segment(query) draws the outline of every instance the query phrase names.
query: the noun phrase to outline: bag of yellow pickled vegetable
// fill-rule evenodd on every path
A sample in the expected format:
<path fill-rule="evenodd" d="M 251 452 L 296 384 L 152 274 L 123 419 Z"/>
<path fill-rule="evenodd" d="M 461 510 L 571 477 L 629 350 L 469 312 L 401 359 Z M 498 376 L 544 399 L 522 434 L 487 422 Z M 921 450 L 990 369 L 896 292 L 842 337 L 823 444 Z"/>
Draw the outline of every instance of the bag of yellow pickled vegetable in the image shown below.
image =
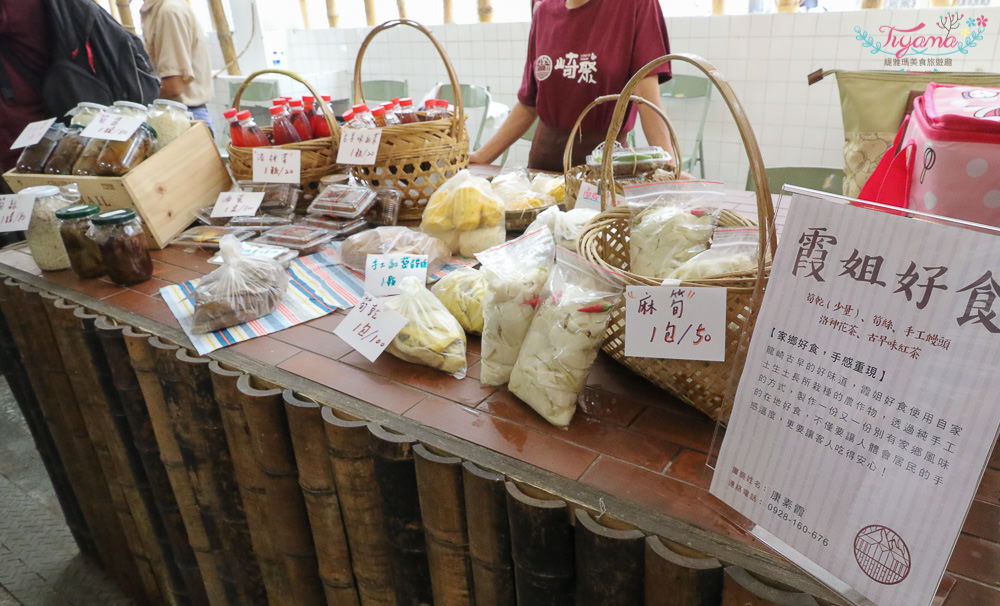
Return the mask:
<path fill-rule="evenodd" d="M 385 350 L 391 354 L 406 361 L 425 365 L 441 370 L 458 378 L 464 378 L 467 369 L 466 352 L 466 337 L 461 325 L 444 306 L 424 285 L 421 280 L 413 276 L 405 276 L 400 282 L 401 294 L 384 298 L 385 305 L 406 317 L 409 321 Z"/>
<path fill-rule="evenodd" d="M 475 176 L 463 169 L 439 187 L 429 200 L 422 216 L 421 230 L 430 235 L 441 239 L 449 245 L 453 254 L 469 256 L 503 242 L 506 237 L 503 201 L 493 192 L 489 182 L 484 178 Z"/>
<path fill-rule="evenodd" d="M 444 305 L 459 322 L 466 332 L 481 334 L 483 330 L 483 305 L 486 294 L 486 282 L 484 276 L 479 270 L 472 268 L 462 268 L 449 273 L 438 281 L 431 287 L 431 291 Z"/>

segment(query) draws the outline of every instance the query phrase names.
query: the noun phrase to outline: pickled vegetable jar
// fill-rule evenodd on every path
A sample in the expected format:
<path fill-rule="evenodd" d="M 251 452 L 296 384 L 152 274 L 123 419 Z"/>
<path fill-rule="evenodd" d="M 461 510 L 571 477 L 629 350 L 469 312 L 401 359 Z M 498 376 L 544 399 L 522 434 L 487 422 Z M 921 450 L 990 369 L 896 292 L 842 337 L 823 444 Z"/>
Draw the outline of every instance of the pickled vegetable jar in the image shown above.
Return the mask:
<path fill-rule="evenodd" d="M 26 173 L 42 173 L 47 161 L 61 139 L 66 134 L 67 128 L 58 123 L 54 123 L 37 143 L 24 148 L 18 158 L 16 166 L 17 172 Z"/>
<path fill-rule="evenodd" d="M 60 235 L 58 222 L 55 211 L 69 204 L 63 197 L 58 187 L 49 185 L 24 188 L 18 194 L 35 196 L 29 227 L 24 234 L 31 254 L 39 268 L 45 271 L 56 271 L 70 268 L 70 261 Z"/>
<path fill-rule="evenodd" d="M 81 133 L 84 127 L 80 125 L 72 125 L 67 133 L 58 143 L 45 165 L 44 170 L 45 174 L 52 174 L 67 175 L 72 174 L 73 167 L 86 145 L 90 141 L 90 137 L 83 137 Z"/>
<path fill-rule="evenodd" d="M 89 219 L 99 213 L 100 209 L 97 205 L 85 204 L 75 204 L 57 210 L 55 214 L 60 222 L 60 234 L 74 272 L 81 278 L 94 278 L 105 274 L 100 248 L 97 243 L 86 235 L 91 223 Z"/>
<path fill-rule="evenodd" d="M 100 249 L 102 261 L 108 277 L 117 284 L 126 286 L 145 281 L 152 276 L 152 261 L 146 245 L 146 238 L 140 219 L 132 209 L 117 209 L 100 213 L 91 217 L 91 225 L 87 232 L 87 237 L 95 241 Z"/>
<path fill-rule="evenodd" d="M 126 141 L 107 141 L 97 159 L 97 176 L 122 176 L 156 151 L 157 147 L 157 133 L 148 123 L 143 123 Z"/>
<path fill-rule="evenodd" d="M 187 106 L 182 103 L 166 99 L 156 99 L 151 106 L 148 113 L 147 122 L 157 132 L 159 145 L 164 147 L 191 127 L 191 123 L 188 113 Z"/>
<path fill-rule="evenodd" d="M 71 117 L 70 126 L 78 125 L 85 127 L 100 113 L 109 109 L 105 106 L 97 103 L 87 102 L 80 102 L 66 114 Z"/>

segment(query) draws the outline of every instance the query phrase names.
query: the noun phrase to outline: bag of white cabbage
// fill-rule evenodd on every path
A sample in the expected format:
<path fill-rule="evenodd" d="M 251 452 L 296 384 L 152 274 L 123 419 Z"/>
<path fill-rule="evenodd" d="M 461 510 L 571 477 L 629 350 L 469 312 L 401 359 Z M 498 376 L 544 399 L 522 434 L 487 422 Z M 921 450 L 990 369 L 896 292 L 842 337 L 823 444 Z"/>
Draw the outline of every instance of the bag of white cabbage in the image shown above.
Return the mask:
<path fill-rule="evenodd" d="M 514 171 L 502 173 L 493 178 L 491 182 L 492 190 L 503 202 L 506 211 L 519 211 L 555 205 L 556 201 L 552 196 L 532 189 L 532 182 L 523 168 Z"/>
<path fill-rule="evenodd" d="M 536 309 L 540 293 L 548 278 L 555 256 L 555 248 L 551 232 L 546 227 L 525 234 L 502 245 L 477 254 L 487 286 L 483 309 L 480 381 L 488 385 L 501 385 L 507 382 Z"/>
<path fill-rule="evenodd" d="M 434 295 L 424 285 L 416 276 L 405 276 L 400 282 L 401 294 L 384 298 L 385 305 L 406 317 L 409 321 L 385 350 L 405 361 L 426 365 L 443 371 L 460 379 L 465 377 L 467 368 L 465 334 L 460 324 Z"/>
<path fill-rule="evenodd" d="M 663 280 L 685 261 L 706 250 L 718 219 L 719 209 L 725 198 L 722 183 L 702 181 L 675 181 L 629 186 L 625 188 L 626 201 L 632 214 L 629 238 L 629 271 L 634 274 Z"/>
<path fill-rule="evenodd" d="M 564 426 L 569 424 L 575 412 L 578 395 L 582 390 L 603 340 L 612 309 L 619 303 L 624 287 L 623 276 L 601 269 L 566 249 L 559 248 L 556 252 L 556 264 L 543 292 L 544 298 L 532 321 L 511 374 L 508 389 L 553 425 Z"/>
<path fill-rule="evenodd" d="M 471 333 L 481 334 L 483 330 L 483 305 L 486 294 L 486 280 L 481 271 L 472 268 L 461 268 L 447 274 L 431 287 L 431 291 L 444 305 L 458 321 L 466 332 Z"/>
<path fill-rule="evenodd" d="M 715 228 L 710 248 L 696 255 L 674 270 L 667 278 L 676 280 L 693 281 L 712 276 L 751 271 L 756 267 L 757 260 L 759 229 L 751 227 L 744 228 L 740 227 L 726 228 Z"/>
<path fill-rule="evenodd" d="M 533 231 L 542 227 L 547 227 L 552 231 L 556 245 L 576 251 L 579 237 L 588 222 L 600 212 L 595 209 L 577 208 L 565 212 L 556 207 L 549 207 L 540 213 L 528 227 L 525 232 Z"/>
<path fill-rule="evenodd" d="M 420 228 L 423 232 L 441 239 L 448 244 L 452 253 L 467 256 L 499 244 L 506 240 L 504 202 L 493 192 L 490 183 L 484 178 L 472 175 L 467 169 L 463 169 L 439 187 L 430 198 L 423 212 Z"/>

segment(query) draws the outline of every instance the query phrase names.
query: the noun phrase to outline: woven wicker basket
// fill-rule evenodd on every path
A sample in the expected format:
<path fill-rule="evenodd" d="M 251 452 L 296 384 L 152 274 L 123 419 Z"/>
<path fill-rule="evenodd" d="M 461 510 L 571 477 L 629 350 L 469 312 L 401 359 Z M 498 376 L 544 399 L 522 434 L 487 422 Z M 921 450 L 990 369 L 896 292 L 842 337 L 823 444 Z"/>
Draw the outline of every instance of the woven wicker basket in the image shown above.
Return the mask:
<path fill-rule="evenodd" d="M 584 118 L 593 108 L 604 103 L 619 101 L 620 95 L 604 95 L 595 99 L 585 107 L 578 117 L 569 135 L 564 152 L 564 172 L 566 187 L 566 196 L 567 202 L 573 203 L 576 199 L 583 182 L 588 182 L 598 186 L 600 181 L 599 171 L 586 164 L 576 166 L 572 166 L 574 141 Z M 650 107 L 667 125 L 673 151 L 675 158 L 681 158 L 678 137 L 669 119 L 660 107 L 639 96 L 631 95 L 630 100 Z M 676 162 L 672 175 L 673 179 L 679 178 L 680 172 L 680 162 Z M 605 145 L 609 147 L 613 144 L 615 138 L 611 138 Z"/>
<path fill-rule="evenodd" d="M 318 107 L 322 108 L 330 130 L 331 136 L 294 143 L 270 147 L 274 149 L 299 150 L 301 154 L 301 170 L 300 183 L 305 195 L 301 198 L 308 201 L 318 191 L 320 178 L 344 169 L 336 163 L 340 134 L 340 129 L 332 111 L 326 103 L 319 103 Z M 253 176 L 253 147 L 236 147 L 230 142 L 227 146 L 231 171 L 236 180 L 251 180 Z M 281 70 L 260 70 L 247 77 L 235 95 L 232 106 L 239 110 L 241 96 L 252 80 L 264 74 L 280 74 L 296 80 L 307 87 L 316 100 L 322 98 L 311 85 L 295 73 Z M 270 126 L 260 125 L 263 131 L 270 133 Z"/>
<path fill-rule="evenodd" d="M 411 20 L 402 19 L 385 22 L 374 28 L 367 36 L 359 49 L 354 68 L 354 103 L 363 103 L 361 68 L 366 48 L 377 34 L 393 27 L 404 25 L 417 29 L 433 43 L 445 65 L 455 98 L 455 114 L 444 119 L 383 127 L 378 153 L 374 165 L 355 166 L 351 169 L 356 178 L 375 187 L 394 187 L 403 193 L 399 216 L 399 220 L 419 220 L 431 195 L 445 181 L 469 164 L 469 138 L 465 123 L 464 105 L 457 75 L 451 62 L 442 46 L 425 26 Z"/>
<path fill-rule="evenodd" d="M 770 271 L 769 261 L 775 250 L 774 213 L 763 163 L 755 136 L 740 104 L 730 86 L 712 66 L 699 57 L 683 54 L 673 54 L 656 59 L 645 66 L 627 83 L 616 106 L 606 145 L 610 145 L 623 122 L 627 96 L 641 79 L 653 69 L 668 61 L 685 61 L 699 68 L 720 91 L 737 124 L 755 181 L 759 225 L 757 269 L 749 272 L 721 275 L 683 283 L 688 286 L 727 287 L 727 319 L 725 362 L 713 362 L 632 357 L 624 355 L 625 315 L 624 303 L 613 311 L 602 349 L 616 360 L 716 420 L 725 423 L 728 419 L 743 366 L 759 303 Z M 590 261 L 623 274 L 628 285 L 659 285 L 661 280 L 629 272 L 629 212 L 623 208 L 611 208 L 602 212 L 585 227 L 579 245 L 580 253 Z M 720 219 L 720 225 L 751 225 L 755 222 L 725 211 Z M 601 169 L 601 184 L 613 184 L 611 157 L 606 154 Z M 602 207 L 607 208 L 610 198 L 607 187 L 602 187 Z"/>

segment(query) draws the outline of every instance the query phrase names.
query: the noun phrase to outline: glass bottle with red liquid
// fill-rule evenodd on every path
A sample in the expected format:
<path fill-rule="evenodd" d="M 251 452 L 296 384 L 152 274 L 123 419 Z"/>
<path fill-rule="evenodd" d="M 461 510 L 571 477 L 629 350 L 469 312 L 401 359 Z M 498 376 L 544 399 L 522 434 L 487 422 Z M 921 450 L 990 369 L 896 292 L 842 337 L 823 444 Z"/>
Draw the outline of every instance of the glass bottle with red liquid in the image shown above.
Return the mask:
<path fill-rule="evenodd" d="M 329 95 L 323 95 L 317 104 L 314 99 L 313 115 L 310 116 L 310 128 L 315 138 L 329 137 L 331 134 L 326 118 L 324 108 L 321 104 L 325 104 L 325 108 L 329 108 L 329 102 L 331 98 Z M 308 98 L 304 97 L 304 100 Z"/>
<path fill-rule="evenodd" d="M 309 122 L 308 118 L 305 114 L 303 108 L 303 101 L 296 99 L 292 99 L 287 103 L 291 113 L 291 123 L 298 133 L 301 140 L 305 141 L 313 138 L 313 134 Z"/>
<path fill-rule="evenodd" d="M 272 138 L 275 145 L 283 145 L 298 142 L 302 140 L 298 132 L 292 123 L 283 106 L 272 106 L 269 110 L 272 122 Z"/>
<path fill-rule="evenodd" d="M 401 98 L 399 101 L 399 108 L 396 114 L 402 124 L 405 124 L 419 122 L 420 120 L 413 106 L 413 102 L 411 98 Z"/>
<path fill-rule="evenodd" d="M 223 116 L 228 121 L 229 127 L 230 138 L 233 146 L 240 147 L 244 146 L 242 142 L 241 129 L 237 116 L 239 112 L 236 108 L 231 108 L 223 112 Z"/>
<path fill-rule="evenodd" d="M 267 136 L 254 121 L 249 110 L 241 110 L 236 116 L 239 122 L 240 132 L 239 139 L 243 147 L 269 146 L 271 143 Z"/>

